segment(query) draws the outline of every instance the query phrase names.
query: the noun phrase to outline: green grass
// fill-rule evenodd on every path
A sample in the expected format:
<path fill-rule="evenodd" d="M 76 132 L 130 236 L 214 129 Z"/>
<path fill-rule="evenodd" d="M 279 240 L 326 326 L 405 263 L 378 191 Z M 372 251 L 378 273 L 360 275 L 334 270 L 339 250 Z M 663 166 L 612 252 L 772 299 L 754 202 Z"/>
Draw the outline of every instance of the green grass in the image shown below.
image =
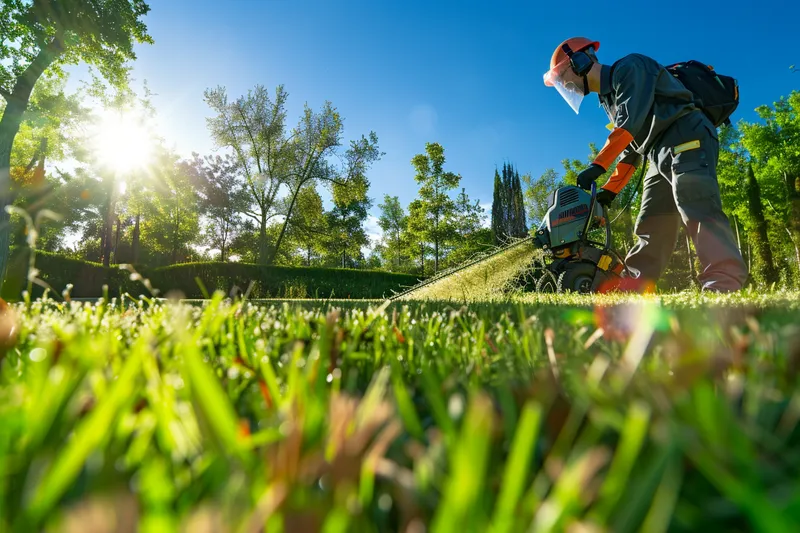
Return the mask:
<path fill-rule="evenodd" d="M 672 295 L 644 298 L 628 296 L 528 296 L 517 302 L 310 302 L 228 303 L 218 299 L 193 305 L 168 302 L 33 303 L 16 305 L 0 315 L 0 531 L 434 531 L 797 531 L 800 526 L 800 402 L 797 373 L 800 368 L 800 307 L 797 293 L 743 294 L 732 296 Z"/>

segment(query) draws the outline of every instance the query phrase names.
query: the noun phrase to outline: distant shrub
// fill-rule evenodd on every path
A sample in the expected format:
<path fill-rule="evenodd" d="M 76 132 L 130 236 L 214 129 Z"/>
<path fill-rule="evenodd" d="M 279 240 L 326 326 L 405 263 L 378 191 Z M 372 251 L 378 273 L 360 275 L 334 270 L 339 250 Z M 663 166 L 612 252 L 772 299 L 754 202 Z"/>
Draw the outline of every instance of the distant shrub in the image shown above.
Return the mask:
<path fill-rule="evenodd" d="M 83 297 L 90 298 L 103 296 L 103 285 L 108 286 L 110 296 L 115 296 L 123 292 L 129 292 L 134 295 L 147 294 L 147 290 L 139 283 L 129 280 L 130 273 L 120 270 L 118 266 L 105 267 L 101 264 L 67 257 L 59 254 L 40 251 L 36 252 L 35 266 L 39 273 L 37 277 L 48 285 L 59 295 L 71 284 L 71 296 L 78 298 Z M 27 287 L 27 269 L 30 250 L 26 246 L 13 249 L 2 291 L 3 299 L 16 300 Z M 31 295 L 35 298 L 44 294 L 44 287 L 34 284 Z"/>
<path fill-rule="evenodd" d="M 295 298 L 379 298 L 391 296 L 393 291 L 399 292 L 402 288 L 416 284 L 420 278 L 412 275 L 370 270 L 340 269 L 274 266 L 240 263 L 207 262 L 181 264 L 155 269 L 148 273 L 153 285 L 163 290 L 175 290 L 190 298 L 204 297 L 196 279 L 200 280 L 209 294 L 217 290 L 230 294 L 234 291 L 241 293 L 249 292 L 249 298 L 272 298 L 276 297 Z"/>
<path fill-rule="evenodd" d="M 181 264 L 151 269 L 137 266 L 136 271 L 151 281 L 153 287 L 160 291 L 160 297 L 174 291 L 188 298 L 204 298 L 198 278 L 209 295 L 219 290 L 228 295 L 249 293 L 249 298 L 348 298 L 357 299 L 386 297 L 418 282 L 419 278 L 412 275 L 366 270 L 271 266 L 240 263 L 207 262 Z M 106 268 L 102 264 L 69 258 L 58 254 L 37 251 L 35 266 L 39 272 L 38 278 L 45 282 L 59 295 L 71 283 L 71 296 L 76 297 L 96 298 L 103 295 L 103 286 L 107 284 L 109 296 L 115 296 L 125 291 L 135 296 L 149 293 L 142 283 L 130 279 L 130 272 L 120 269 L 117 264 Z M 27 286 L 28 248 L 18 248 L 13 251 L 2 293 L 6 300 L 18 300 Z M 33 291 L 34 298 L 42 295 L 45 289 L 35 284 Z"/>

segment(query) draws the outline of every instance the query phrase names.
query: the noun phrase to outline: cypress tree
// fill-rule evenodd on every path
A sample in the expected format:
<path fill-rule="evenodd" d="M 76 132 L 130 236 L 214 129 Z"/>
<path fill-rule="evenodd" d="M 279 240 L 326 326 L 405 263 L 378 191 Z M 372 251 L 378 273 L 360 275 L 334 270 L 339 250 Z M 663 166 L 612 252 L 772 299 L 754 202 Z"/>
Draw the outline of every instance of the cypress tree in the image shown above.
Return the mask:
<path fill-rule="evenodd" d="M 506 239 L 514 234 L 514 230 L 513 225 L 514 221 L 513 214 L 513 173 L 510 165 L 504 162 L 502 176 L 503 185 L 502 189 L 503 211 L 503 224 L 504 238 Z"/>
<path fill-rule="evenodd" d="M 504 214 L 503 185 L 500 176 L 496 168 L 495 172 L 493 196 L 491 227 L 493 241 L 495 245 L 499 245 L 505 239 L 504 230 Z"/>
<path fill-rule="evenodd" d="M 763 279 L 768 285 L 779 281 L 779 274 L 775 265 L 771 248 L 768 237 L 768 229 L 762 206 L 760 186 L 753 171 L 752 165 L 748 165 L 748 178 L 746 186 L 746 190 L 748 199 L 748 207 L 754 222 L 754 226 L 752 232 L 752 239 L 755 244 L 756 252 L 760 260 L 760 272 Z"/>
<path fill-rule="evenodd" d="M 513 226 L 514 230 L 512 234 L 514 237 L 521 238 L 527 236 L 528 230 L 526 221 L 523 194 L 522 192 L 521 183 L 518 171 L 515 169 L 514 173 L 512 197 Z"/>

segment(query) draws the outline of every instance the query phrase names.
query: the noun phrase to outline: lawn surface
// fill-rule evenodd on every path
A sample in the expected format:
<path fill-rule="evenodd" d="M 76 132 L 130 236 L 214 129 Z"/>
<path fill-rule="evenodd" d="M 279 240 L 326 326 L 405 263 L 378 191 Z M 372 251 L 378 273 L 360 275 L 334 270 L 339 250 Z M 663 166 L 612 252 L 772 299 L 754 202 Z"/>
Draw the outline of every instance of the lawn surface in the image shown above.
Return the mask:
<path fill-rule="evenodd" d="M 800 365 L 800 305 L 797 293 L 746 293 L 733 296 L 669 295 L 663 297 L 530 295 L 517 302 L 279 302 L 127 303 L 34 302 L 6 308 L 0 316 L 0 531 L 260 531 L 496 531 L 800 531 L 800 400 L 796 376 Z"/>

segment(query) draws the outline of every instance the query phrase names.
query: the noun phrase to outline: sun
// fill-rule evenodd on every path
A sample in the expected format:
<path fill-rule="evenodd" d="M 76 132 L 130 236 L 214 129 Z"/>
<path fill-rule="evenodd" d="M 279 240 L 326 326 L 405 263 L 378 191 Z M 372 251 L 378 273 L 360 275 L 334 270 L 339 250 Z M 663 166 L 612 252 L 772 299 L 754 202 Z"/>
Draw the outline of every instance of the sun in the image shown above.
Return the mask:
<path fill-rule="evenodd" d="M 101 115 L 93 140 L 93 150 L 97 156 L 99 163 L 119 173 L 124 173 L 144 168 L 151 162 L 153 151 L 153 136 L 148 130 L 143 120 L 131 113 L 104 111 Z"/>

